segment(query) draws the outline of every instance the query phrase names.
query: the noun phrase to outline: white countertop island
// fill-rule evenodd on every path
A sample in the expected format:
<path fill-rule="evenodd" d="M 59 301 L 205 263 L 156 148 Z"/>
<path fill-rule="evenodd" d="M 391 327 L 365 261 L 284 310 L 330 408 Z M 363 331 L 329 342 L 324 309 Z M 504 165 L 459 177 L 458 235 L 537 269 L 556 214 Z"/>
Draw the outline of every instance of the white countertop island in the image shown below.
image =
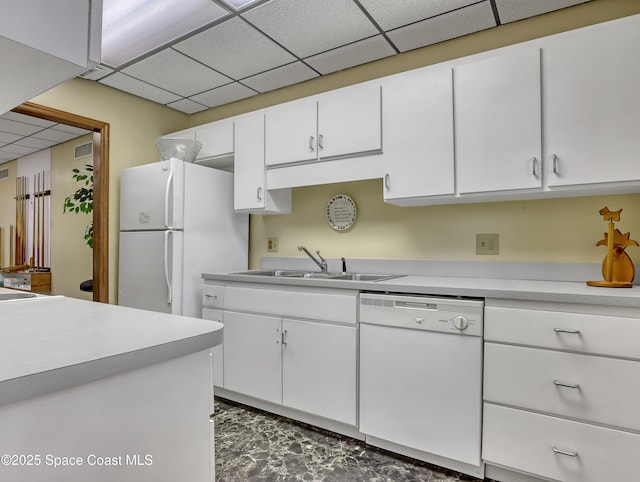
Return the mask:
<path fill-rule="evenodd" d="M 213 481 L 213 423 L 208 419 L 213 410 L 211 348 L 222 342 L 222 325 L 216 322 L 152 312 L 62 297 L 40 297 L 0 303 L 0 480 L 23 481 L 89 480 L 96 481 L 171 481 L 178 480 Z M 0 288 L 0 295 L 12 291 Z"/>

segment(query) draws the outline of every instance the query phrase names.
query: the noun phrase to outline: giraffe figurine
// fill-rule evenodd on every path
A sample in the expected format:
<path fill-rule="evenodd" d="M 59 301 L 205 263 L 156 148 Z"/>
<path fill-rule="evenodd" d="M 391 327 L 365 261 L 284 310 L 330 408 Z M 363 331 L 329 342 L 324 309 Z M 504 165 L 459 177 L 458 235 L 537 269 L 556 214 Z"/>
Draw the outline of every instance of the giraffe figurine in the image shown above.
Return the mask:
<path fill-rule="evenodd" d="M 588 286 L 611 287 L 632 287 L 632 283 L 634 279 L 635 273 L 633 262 L 624 249 L 629 246 L 640 246 L 635 240 L 630 239 L 630 232 L 623 234 L 619 229 L 615 229 L 614 222 L 620 221 L 620 214 L 622 209 L 615 211 L 611 211 L 606 207 L 598 211 L 608 223 L 608 232 L 604 233 L 604 238 L 596 243 L 596 246 L 607 245 L 607 255 L 603 261 L 602 266 L 602 272 L 604 281 L 587 281 Z"/>

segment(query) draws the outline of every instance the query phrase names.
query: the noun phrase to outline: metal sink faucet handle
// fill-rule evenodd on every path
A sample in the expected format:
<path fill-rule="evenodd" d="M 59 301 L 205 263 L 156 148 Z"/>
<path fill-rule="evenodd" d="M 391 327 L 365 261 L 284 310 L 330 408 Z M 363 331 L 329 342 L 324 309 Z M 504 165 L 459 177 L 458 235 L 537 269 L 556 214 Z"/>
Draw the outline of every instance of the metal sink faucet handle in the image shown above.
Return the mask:
<path fill-rule="evenodd" d="M 316 254 L 320 258 L 318 259 L 311 254 L 305 246 L 298 246 L 298 251 L 302 251 L 306 253 L 320 268 L 322 272 L 327 272 L 328 268 L 327 267 L 327 260 L 321 256 L 320 251 L 321 250 L 316 250 Z"/>

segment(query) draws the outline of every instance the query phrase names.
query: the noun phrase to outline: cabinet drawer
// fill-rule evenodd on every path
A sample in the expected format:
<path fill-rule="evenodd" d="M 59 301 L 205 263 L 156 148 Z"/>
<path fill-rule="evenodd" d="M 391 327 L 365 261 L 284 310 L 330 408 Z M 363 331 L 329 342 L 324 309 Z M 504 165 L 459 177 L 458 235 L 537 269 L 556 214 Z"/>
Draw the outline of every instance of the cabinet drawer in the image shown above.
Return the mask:
<path fill-rule="evenodd" d="M 222 308 L 224 300 L 224 286 L 216 285 L 212 285 L 204 284 L 202 294 L 202 303 L 203 307 L 208 308 Z"/>
<path fill-rule="evenodd" d="M 640 339 L 640 319 L 615 316 L 510 308 L 487 306 L 485 310 L 485 340 L 496 341 L 597 354 L 625 357 L 640 359 L 640 351 L 637 340 Z"/>
<path fill-rule="evenodd" d="M 484 358 L 484 400 L 489 401 L 620 427 L 640 430 L 640 419 L 637 414 L 640 397 L 640 362 L 514 346 L 486 343 Z"/>
<path fill-rule="evenodd" d="M 359 293 L 355 291 L 318 289 L 313 291 L 291 289 L 285 290 L 265 288 L 254 288 L 246 286 L 226 286 L 225 291 L 224 306 L 226 310 L 240 311 L 295 318 L 311 319 L 356 325 L 357 299 Z"/>
<path fill-rule="evenodd" d="M 537 475 L 566 482 L 628 481 L 637 479 L 637 459 L 640 452 L 640 435 L 620 431 L 499 406 L 484 404 L 483 459 L 487 462 L 496 464 Z"/>

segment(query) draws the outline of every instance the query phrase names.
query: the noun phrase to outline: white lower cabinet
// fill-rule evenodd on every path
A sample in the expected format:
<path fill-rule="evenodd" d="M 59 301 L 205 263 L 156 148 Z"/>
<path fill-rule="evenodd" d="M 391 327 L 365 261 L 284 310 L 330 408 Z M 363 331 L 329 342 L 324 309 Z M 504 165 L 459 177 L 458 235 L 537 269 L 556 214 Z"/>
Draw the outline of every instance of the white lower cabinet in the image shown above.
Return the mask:
<path fill-rule="evenodd" d="M 224 345 L 224 368 L 225 388 L 234 391 L 278 404 L 282 403 L 281 318 L 244 313 L 225 312 Z"/>
<path fill-rule="evenodd" d="M 484 404 L 484 422 L 483 453 L 486 462 L 502 465 L 550 479 L 565 482 L 581 482 L 626 481 L 637 480 L 637 459 L 640 452 L 640 435 L 623 431 L 492 404 Z"/>
<path fill-rule="evenodd" d="M 310 413 L 349 424 L 356 425 L 356 328 L 351 326 L 343 326 L 314 322 L 285 319 L 282 322 L 284 344 L 282 348 L 282 403 L 287 406 Z"/>
<path fill-rule="evenodd" d="M 296 411 L 284 414 L 295 418 L 298 412 L 354 427 L 357 423 L 356 407 L 357 379 L 357 292 L 348 290 L 279 288 L 256 285 L 230 284 L 224 287 L 224 293 L 219 293 L 220 286 L 204 284 L 205 303 L 224 306 L 223 379 L 222 395 L 261 408 L 279 406 Z M 215 314 L 216 310 L 205 308 L 202 314 Z M 273 405 L 265 407 L 262 401 Z"/>
<path fill-rule="evenodd" d="M 637 457 L 640 452 L 640 421 L 637 414 L 640 395 L 640 351 L 630 346 L 629 339 L 638 340 L 634 335 L 640 325 L 640 311 L 630 308 L 552 303 L 487 300 L 485 310 L 483 458 L 486 463 L 547 479 L 570 482 L 623 481 L 637 479 Z"/>

